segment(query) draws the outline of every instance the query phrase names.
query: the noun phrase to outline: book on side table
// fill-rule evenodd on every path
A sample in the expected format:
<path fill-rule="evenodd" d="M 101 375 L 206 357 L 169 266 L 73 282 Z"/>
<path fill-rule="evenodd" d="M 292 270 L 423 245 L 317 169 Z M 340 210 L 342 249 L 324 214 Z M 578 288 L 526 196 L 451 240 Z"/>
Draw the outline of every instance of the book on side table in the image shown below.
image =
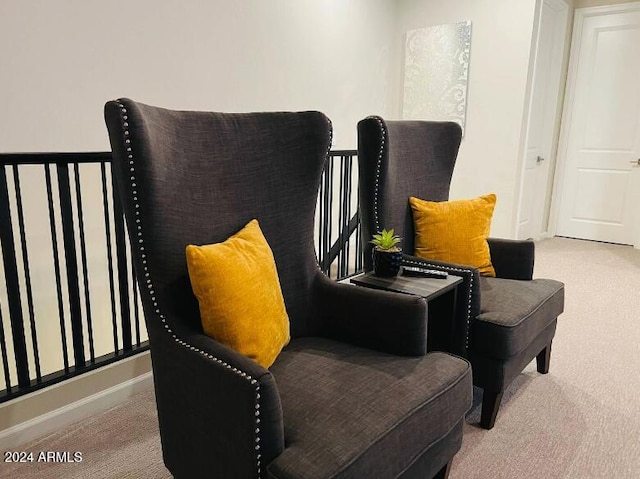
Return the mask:
<path fill-rule="evenodd" d="M 352 277 L 350 281 L 354 284 L 361 286 L 392 291 L 423 296 L 428 302 L 453 289 L 462 282 L 462 278 L 458 276 L 448 275 L 442 278 L 426 277 L 414 275 L 415 274 L 403 275 L 401 269 L 401 274 L 395 277 L 385 277 L 377 276 L 372 272 Z"/>

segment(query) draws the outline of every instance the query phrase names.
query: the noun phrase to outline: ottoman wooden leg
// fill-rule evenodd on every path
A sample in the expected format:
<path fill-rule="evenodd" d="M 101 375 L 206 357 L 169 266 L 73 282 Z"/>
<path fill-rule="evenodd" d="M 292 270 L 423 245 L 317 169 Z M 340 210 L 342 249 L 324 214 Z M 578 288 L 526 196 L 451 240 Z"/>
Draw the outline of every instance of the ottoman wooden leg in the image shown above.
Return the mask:
<path fill-rule="evenodd" d="M 537 366 L 537 371 L 543 374 L 547 374 L 549 370 L 551 350 L 551 343 L 538 354 L 536 358 Z"/>
<path fill-rule="evenodd" d="M 452 460 L 451 460 L 435 475 L 433 479 L 448 479 L 451 468 Z"/>
<path fill-rule="evenodd" d="M 497 415 L 503 395 L 503 391 L 497 392 L 484 390 L 483 395 L 482 408 L 480 426 L 485 429 L 493 429 Z"/>

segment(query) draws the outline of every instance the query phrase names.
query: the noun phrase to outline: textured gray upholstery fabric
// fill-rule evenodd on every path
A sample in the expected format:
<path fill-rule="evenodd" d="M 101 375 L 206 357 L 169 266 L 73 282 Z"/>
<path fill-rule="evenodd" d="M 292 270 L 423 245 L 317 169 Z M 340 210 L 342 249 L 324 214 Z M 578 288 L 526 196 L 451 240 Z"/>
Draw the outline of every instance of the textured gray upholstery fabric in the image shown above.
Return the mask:
<path fill-rule="evenodd" d="M 321 112 L 286 112 L 233 114 L 166 110 L 123 99 L 105 104 L 105 117 L 113 152 L 113 170 L 126 219 L 149 336 L 164 462 L 175 477 L 264 478 L 267 464 L 286 452 L 298 426 L 311 414 L 327 412 L 340 400 L 356 405 L 360 400 L 346 385 L 332 397 L 334 402 L 315 403 L 311 400 L 326 394 L 320 387 L 305 402 L 281 401 L 279 386 L 293 387 L 297 380 L 296 367 L 304 371 L 308 386 L 325 383 L 327 370 L 354 370 L 368 378 L 389 379 L 389 363 L 397 365 L 398 382 L 405 375 L 408 381 L 426 383 L 440 374 L 461 385 L 448 391 L 420 387 L 411 397 L 416 410 L 386 410 L 384 427 L 376 430 L 381 436 L 419 442 L 421 472 L 439 466 L 443 456 L 450 460 L 460 447 L 460 437 L 454 429 L 470 405 L 471 381 L 464 362 L 450 356 L 402 358 L 369 351 L 371 362 L 359 368 L 363 349 L 342 343 L 330 368 L 324 370 L 304 361 L 314 356 L 301 354 L 287 366 L 291 352 L 284 352 L 282 365 L 270 371 L 203 334 L 197 301 L 190 286 L 184 248 L 189 244 L 207 244 L 223 241 L 256 217 L 273 252 L 290 322 L 293 352 L 300 338 L 323 334 L 409 355 L 424 352 L 424 338 L 419 335 L 403 350 L 403 328 L 389 328 L 388 310 L 395 310 L 406 316 L 408 331 L 420 331 L 426 320 L 424 302 L 398 295 L 369 292 L 364 295 L 354 286 L 339 285 L 328 280 L 318 268 L 314 248 L 314 216 L 319 182 L 331 140 L 331 124 Z M 449 428 L 433 453 L 414 424 L 431 421 Z M 400 477 L 417 452 L 396 445 L 396 456 L 385 477 Z M 343 421 L 318 425 L 324 434 L 346 442 L 344 426 L 354 427 L 354 416 L 344 412 Z M 364 458 L 359 467 L 377 459 L 368 451 L 376 448 L 372 431 L 351 452 Z M 444 395 L 451 408 L 435 417 L 424 417 L 432 402 L 441 401 L 432 395 Z M 370 384 L 384 404 L 400 400 L 391 389 Z M 338 332 L 331 331 L 331 324 L 342 324 Z M 315 406 L 325 407 L 328 411 L 314 411 Z M 367 319 L 376 326 L 367 330 Z"/>
<path fill-rule="evenodd" d="M 556 280 L 542 279 L 519 281 L 498 278 L 480 277 L 482 296 L 482 310 L 474 322 L 473 337 L 474 351 L 495 358 L 507 358 L 518 354 L 543 330 L 553 322 L 563 312 L 564 298 L 564 285 Z"/>
<path fill-rule="evenodd" d="M 422 121 L 385 121 L 378 117 L 371 117 L 359 123 L 358 150 L 361 198 L 367 198 L 360 204 L 365 250 L 365 270 L 371 270 L 371 246 L 368 242 L 373 234 L 380 230 L 393 228 L 402 239 L 403 250 L 409 254 L 414 251 L 414 236 L 413 215 L 407 199 L 412 196 L 433 201 L 443 201 L 448 199 L 450 183 L 461 138 L 460 126 L 450 122 L 429 122 L 429 128 L 425 129 Z M 376 205 L 371 200 L 377 195 Z M 392 149 L 388 148 L 389 143 L 393 145 Z"/>
<path fill-rule="evenodd" d="M 372 247 L 369 243 L 372 235 L 380 230 L 393 228 L 401 238 L 405 260 L 442 270 L 463 277 L 463 283 L 459 288 L 457 309 L 460 313 L 455 326 L 457 343 L 451 352 L 467 357 L 468 316 L 475 317 L 480 311 L 480 290 L 474 286 L 479 278 L 477 269 L 462 265 L 454 265 L 432 260 L 426 261 L 413 256 L 414 235 L 413 216 L 408 200 L 412 196 L 433 201 L 448 200 L 450 183 L 461 139 L 461 126 L 451 122 L 386 121 L 379 117 L 368 117 L 358 123 L 358 150 L 360 213 L 364 251 L 364 271 L 372 271 L 371 251 Z"/>
<path fill-rule="evenodd" d="M 470 366 L 467 361 L 440 353 L 409 359 L 392 356 L 365 349 L 356 349 L 351 346 L 321 338 L 302 338 L 292 342 L 279 357 L 271 369 L 277 380 L 284 411 L 286 443 L 285 451 L 267 467 L 272 477 L 313 479 L 330 478 L 389 478 L 410 466 L 428 448 L 450 432 L 460 418 L 459 413 L 470 405 Z"/>
<path fill-rule="evenodd" d="M 323 321 L 323 334 L 328 337 L 390 353 L 413 356 L 424 355 L 427 351 L 427 306 L 425 300 L 416 296 L 404 295 L 358 287 L 350 284 L 339 284 L 323 276 L 318 276 L 315 290 Z"/>
<path fill-rule="evenodd" d="M 550 344 L 555 334 L 557 324 L 557 320 L 554 320 L 542 331 L 536 337 L 532 338 L 526 348 L 518 354 L 505 359 L 498 359 L 489 357 L 481 353 L 476 353 L 472 351 L 472 355 L 471 359 L 473 366 L 474 383 L 481 384 L 483 389 L 495 392 L 500 392 L 515 379 L 537 354 Z"/>
<path fill-rule="evenodd" d="M 460 419 L 462 420 L 455 426 L 451 432 L 429 448 L 428 453 L 424 454 L 413 463 L 400 477 L 400 479 L 417 479 L 432 478 L 442 471 L 449 461 L 449 451 L 453 445 L 462 440 L 464 419 Z M 441 474 L 438 478 L 443 478 Z"/>
<path fill-rule="evenodd" d="M 383 228 L 394 228 L 403 238 L 404 262 L 444 270 L 464 279 L 459 289 L 454 330 L 455 340 L 450 352 L 472 359 L 474 384 L 498 395 L 522 369 L 544 349 L 551 345 L 558 315 L 562 313 L 564 305 L 564 287 L 561 282 L 540 279 L 532 280 L 534 265 L 534 242 L 489 238 L 488 242 L 497 278 L 481 278 L 475 268 L 414 257 L 414 236 L 413 219 L 408 200 L 412 196 L 431 201 L 448 200 L 450 183 L 461 139 L 460 127 L 456 123 L 421 121 L 386 121 L 379 117 L 368 117 L 358 123 L 358 144 L 360 207 L 363 245 L 373 233 Z M 489 408 L 483 408 L 483 424 L 492 428 L 495 417 Z M 371 270 L 370 254 L 365 250 L 365 270 Z"/>
<path fill-rule="evenodd" d="M 312 279 L 318 270 L 313 245 L 313 220 L 319 181 L 330 142 L 331 126 L 327 118 L 319 112 L 226 114 L 203 112 L 177 112 L 136 103 L 127 108 L 128 138 L 135 147 L 134 154 L 136 187 L 131 187 L 127 169 L 123 172 L 124 203 L 144 218 L 144 234 L 147 239 L 146 254 L 156 293 L 163 298 L 163 310 L 178 313 L 200 328 L 197 302 L 191 291 L 186 266 L 184 249 L 187 244 L 206 244 L 224 241 L 255 217 L 274 253 L 287 310 L 291 318 L 292 337 L 308 334 L 314 330 L 314 310 L 309 308 Z M 122 136 L 122 121 L 119 109 L 107 105 L 107 113 L 114 118 L 112 141 L 115 156 L 128 156 L 121 138 L 113 138 L 114 134 Z M 144 192 L 136 196 L 137 209 L 133 204 L 133 191 Z"/>
<path fill-rule="evenodd" d="M 532 279 L 534 266 L 535 246 L 533 241 L 512 240 L 499 238 L 488 238 L 488 242 L 493 265 L 497 277 L 507 279 L 528 280 Z"/>

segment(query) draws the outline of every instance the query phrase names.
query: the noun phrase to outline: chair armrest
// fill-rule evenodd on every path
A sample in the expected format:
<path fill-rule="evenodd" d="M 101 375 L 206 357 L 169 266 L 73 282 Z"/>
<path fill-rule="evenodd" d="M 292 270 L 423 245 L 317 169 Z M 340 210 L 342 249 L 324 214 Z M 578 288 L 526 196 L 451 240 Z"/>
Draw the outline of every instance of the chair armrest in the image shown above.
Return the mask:
<path fill-rule="evenodd" d="M 490 249 L 492 263 L 496 272 L 497 277 L 506 279 L 527 280 L 531 280 L 533 276 L 535 249 L 534 241 L 528 240 L 514 240 L 494 238 L 488 238 L 488 242 Z"/>
<path fill-rule="evenodd" d="M 171 332 L 164 329 L 157 317 L 147 318 L 147 324 L 154 324 L 150 331 L 152 361 L 160 427 L 162 431 L 163 453 L 167 466 L 177 477 L 227 477 L 231 474 L 238 477 L 254 477 L 260 464 L 267 464 L 284 450 L 284 429 L 280 397 L 274 378 L 269 371 L 248 358 L 204 335 L 168 318 L 166 323 L 171 325 Z"/>
<path fill-rule="evenodd" d="M 453 338 L 452 348 L 449 352 L 468 359 L 468 347 L 471 340 L 470 335 L 471 333 L 470 322 L 476 318 L 480 313 L 480 308 L 481 294 L 479 282 L 479 274 L 477 268 L 469 266 L 422 258 L 408 255 L 404 255 L 403 260 L 403 264 L 426 267 L 432 269 L 441 270 L 453 275 L 462 277 L 463 281 L 458 287 L 455 323 L 453 329 Z"/>
<path fill-rule="evenodd" d="M 418 356 L 426 354 L 427 306 L 424 299 L 416 296 L 338 283 L 319 272 L 314 287 L 315 304 L 319 307 L 322 332 L 328 337 L 360 346 L 388 353 L 409 356 Z"/>

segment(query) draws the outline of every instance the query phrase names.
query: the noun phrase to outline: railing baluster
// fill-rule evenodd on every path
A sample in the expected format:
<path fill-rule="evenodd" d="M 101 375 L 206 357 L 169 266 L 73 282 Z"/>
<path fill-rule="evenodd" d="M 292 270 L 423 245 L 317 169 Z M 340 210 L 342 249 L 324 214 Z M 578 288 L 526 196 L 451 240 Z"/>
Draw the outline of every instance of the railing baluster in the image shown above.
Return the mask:
<path fill-rule="evenodd" d="M 348 271 L 349 256 L 348 255 L 348 247 L 350 239 L 350 234 L 348 230 L 348 226 L 350 218 L 348 208 L 348 204 L 350 200 L 350 191 L 349 187 L 350 181 L 349 174 L 350 170 L 348 157 L 342 155 L 345 164 L 344 173 L 345 191 L 342 199 L 343 217 L 341 228 L 343 243 L 342 254 L 343 264 L 341 276 L 346 276 Z"/>
<path fill-rule="evenodd" d="M 114 347 L 114 351 L 118 351 L 118 331 L 116 315 L 115 296 L 112 249 L 111 240 L 111 231 L 107 188 L 106 167 L 106 163 L 101 161 L 101 173 L 102 187 L 103 205 L 105 225 L 108 265 L 110 292 L 111 309 L 112 313 L 112 324 Z"/>
<path fill-rule="evenodd" d="M 330 232 L 329 227 L 331 220 L 331 215 L 329 199 L 329 185 L 331 181 L 331 168 L 332 160 L 330 157 L 326 167 L 325 172 L 323 192 L 323 199 L 322 197 L 324 215 L 323 222 L 322 243 L 323 259 L 322 268 L 326 275 L 330 275 L 329 252 L 329 240 Z"/>
<path fill-rule="evenodd" d="M 358 218 L 356 230 L 356 272 L 363 271 L 364 253 L 364 247 L 362 237 L 362 231 L 361 224 L 359 216 L 359 198 L 360 200 L 359 191 L 360 187 L 358 183 L 356 194 L 357 201 L 356 202 L 356 215 L 358 215 Z"/>
<path fill-rule="evenodd" d="M 2 357 L 3 368 L 5 379 L 6 390 L 10 395 L 11 391 L 11 386 L 9 365 L 8 358 L 5 333 L 3 321 L 2 309 L 0 305 L 0 349 Z"/>
<path fill-rule="evenodd" d="M 360 242 L 359 238 L 360 234 L 360 228 L 359 221 L 357 227 L 356 225 L 355 234 L 355 238 L 356 238 L 354 247 L 355 249 L 355 262 L 354 266 L 355 270 L 354 272 L 359 270 L 359 264 L 360 246 Z"/>
<path fill-rule="evenodd" d="M 346 191 L 345 177 L 344 173 L 345 167 L 345 161 L 343 156 L 340 156 L 339 193 L 339 202 L 340 200 L 338 211 L 338 235 L 337 240 L 340 244 L 344 244 L 343 240 L 344 210 L 343 202 Z M 344 276 L 343 267 L 343 263 L 344 255 L 343 257 L 344 248 L 341 248 L 338 254 L 337 261 L 337 277 Z"/>
<path fill-rule="evenodd" d="M 328 221 L 327 228 L 327 238 L 326 251 L 329 252 L 331 248 L 332 225 L 333 209 L 333 184 L 334 186 L 333 177 L 334 163 L 332 160 L 329 165 L 329 174 L 328 178 L 329 182 L 329 186 L 328 191 L 326 196 L 327 200 Z M 327 265 L 327 269 L 329 276 L 331 273 L 331 266 L 332 262 L 331 258 L 327 258 L 328 260 Z"/>
<path fill-rule="evenodd" d="M 87 328 L 89 344 L 90 361 L 95 363 L 95 357 L 93 331 L 93 324 L 91 311 L 87 258 L 84 223 L 84 217 L 82 203 L 81 187 L 78 163 L 74 163 L 74 172 L 75 188 L 77 208 L 77 214 L 79 229 L 82 268 L 83 274 L 83 284 L 85 300 L 85 305 L 87 321 Z"/>
<path fill-rule="evenodd" d="M 35 319 L 33 298 L 30 273 L 30 269 L 27 249 L 23 207 L 19 173 L 17 165 L 13 165 L 13 173 L 17 210 L 20 233 L 22 254 L 24 269 L 28 308 L 31 333 L 32 346 L 34 354 L 34 358 L 36 373 L 36 377 L 38 381 L 41 379 L 41 371 Z"/>
<path fill-rule="evenodd" d="M 62 298 L 61 275 L 58 254 L 58 249 L 56 227 L 53 199 L 52 183 L 51 178 L 50 165 L 45 163 L 45 175 L 47 191 L 48 208 L 52 242 L 52 247 L 57 293 L 58 308 L 60 324 L 62 344 L 62 348 L 64 367 L 65 372 L 69 373 L 69 363 L 67 345 L 65 319 Z"/>
<path fill-rule="evenodd" d="M 356 230 L 356 249 L 355 272 L 363 270 L 363 254 L 362 249 L 361 228 L 359 221 Z"/>
<path fill-rule="evenodd" d="M 140 323 L 138 303 L 138 286 L 135 271 L 134 261 L 131 257 L 131 282 L 133 293 L 133 304 L 135 325 L 136 339 L 136 345 L 140 347 Z"/>
<path fill-rule="evenodd" d="M 16 361 L 18 381 L 21 388 L 29 385 L 30 380 L 23 318 L 14 240 L 5 167 L 3 165 L 0 169 L 0 237 L 1 243 L 10 318 L 11 330 L 13 342 L 14 356 Z"/>
<path fill-rule="evenodd" d="M 342 216 L 341 229 L 341 243 L 343 246 L 341 250 L 341 267 L 340 276 L 347 276 L 348 260 L 348 244 L 350 240 L 350 235 L 348 231 L 349 218 L 347 207 L 350 200 L 349 193 L 349 181 L 348 174 L 349 170 L 348 163 L 348 159 L 345 155 L 341 155 L 341 162 L 344 162 L 343 176 L 344 186 L 343 195 L 341 199 Z"/>
<path fill-rule="evenodd" d="M 72 340 L 74 355 L 74 363 L 76 367 L 85 366 L 84 341 L 78 274 L 77 260 L 73 219 L 73 214 L 69 174 L 69 167 L 67 163 L 57 164 L 58 189 L 61 213 L 67 282 L 69 300 Z"/>
<path fill-rule="evenodd" d="M 352 183 L 351 179 L 352 177 L 352 155 L 345 158 L 347 165 L 346 177 L 347 185 L 347 191 L 345 199 L 345 206 L 346 210 L 345 219 L 345 231 L 347 230 L 351 217 L 351 205 Z M 345 238 L 346 243 L 345 254 L 345 269 L 343 274 L 344 276 L 348 275 L 350 259 L 350 248 L 352 233 L 348 231 L 348 237 Z"/>
<path fill-rule="evenodd" d="M 322 241 L 324 228 L 323 213 L 324 178 L 326 174 L 326 167 L 327 163 L 325 161 L 323 172 L 321 176 L 319 188 L 317 204 L 318 242 L 317 253 L 319 265 L 322 267 L 324 263 L 324 254 L 325 254 Z M 327 157 L 327 162 L 329 161 Z"/>
<path fill-rule="evenodd" d="M 126 241 L 124 221 L 124 215 L 119 195 L 117 193 L 116 175 L 112 174 L 113 207 L 114 215 L 114 226 L 116 242 L 116 251 L 120 306 L 120 310 L 122 334 L 123 350 L 128 351 L 132 349 L 131 319 L 130 312 L 128 288 L 128 262 L 126 252 Z M 132 238 L 133 241 L 139 241 L 138 239 Z"/>

